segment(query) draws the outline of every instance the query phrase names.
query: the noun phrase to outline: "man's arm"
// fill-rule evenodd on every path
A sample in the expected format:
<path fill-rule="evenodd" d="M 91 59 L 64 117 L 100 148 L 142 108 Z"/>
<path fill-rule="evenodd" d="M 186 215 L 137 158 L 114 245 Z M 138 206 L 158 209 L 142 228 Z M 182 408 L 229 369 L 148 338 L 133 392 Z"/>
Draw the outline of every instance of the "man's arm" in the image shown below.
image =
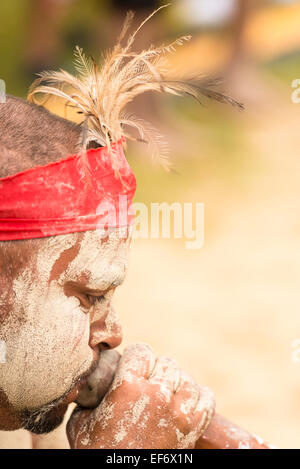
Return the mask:
<path fill-rule="evenodd" d="M 140 449 L 174 449 L 193 448 L 209 424 L 214 412 L 214 395 L 208 388 L 199 386 L 193 379 L 179 368 L 175 361 L 166 357 L 155 357 L 151 348 L 144 344 L 137 344 L 127 348 L 121 358 L 111 386 L 98 407 L 94 409 L 75 409 L 67 426 L 67 432 L 71 448 L 81 448 L 90 449 L 94 448 L 125 449 L 133 448 Z"/>

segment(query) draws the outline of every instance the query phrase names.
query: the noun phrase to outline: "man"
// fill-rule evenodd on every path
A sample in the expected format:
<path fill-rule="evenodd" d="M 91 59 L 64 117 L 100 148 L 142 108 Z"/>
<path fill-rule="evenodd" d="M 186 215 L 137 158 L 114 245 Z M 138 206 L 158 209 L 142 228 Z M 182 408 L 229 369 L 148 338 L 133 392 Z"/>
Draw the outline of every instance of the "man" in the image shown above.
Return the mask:
<path fill-rule="evenodd" d="M 85 381 L 95 368 L 102 351 L 117 347 L 122 340 L 121 327 L 112 305 L 114 291 L 122 282 L 126 272 L 132 229 L 131 205 L 137 183 L 123 153 L 124 137 L 138 139 L 128 131 L 135 128 L 141 141 L 148 143 L 154 157 L 163 156 L 161 162 L 168 168 L 164 145 L 152 126 L 123 110 L 138 95 L 151 91 L 179 95 L 204 96 L 242 108 L 236 101 L 213 90 L 210 83 L 194 77 L 187 81 L 165 77 L 165 56 L 190 38 L 186 36 L 171 43 L 137 53 L 131 48 L 141 28 L 157 12 L 153 12 L 125 41 L 134 14 L 128 14 L 117 43 L 100 65 L 77 47 L 75 58 L 76 76 L 64 71 L 43 73 L 30 89 L 29 99 L 33 101 L 37 93 L 60 96 L 82 116 L 83 125 L 75 125 L 53 115 L 40 106 L 9 96 L 0 108 L 0 339 L 6 348 L 5 363 L 0 363 L 0 430 L 24 428 L 38 434 L 49 432 L 61 423 L 69 404 L 76 400 Z M 198 385 L 169 358 L 155 356 L 151 348 L 144 344 L 136 344 L 126 349 L 118 365 L 114 379 L 99 406 L 91 410 L 76 409 L 68 423 L 68 438 L 72 448 L 193 448 L 211 420 L 214 412 L 214 399 L 211 391 Z"/>
<path fill-rule="evenodd" d="M 11 185 L 21 177 L 23 190 L 33 173 L 37 184 L 46 170 L 53 171 L 67 155 L 78 153 L 82 128 L 51 114 L 43 108 L 8 95 L 6 101 L 0 105 L 0 239 L 0 338 L 6 349 L 6 361 L 0 364 L 0 430 L 11 430 L 24 428 L 38 434 L 49 432 L 61 423 L 69 404 L 75 401 L 86 377 L 94 368 L 102 351 L 117 347 L 122 339 L 121 327 L 112 305 L 114 290 L 124 280 L 132 232 L 129 227 L 107 230 L 105 238 L 101 229 L 80 229 L 76 227 L 66 234 L 44 231 L 37 237 L 29 231 L 26 239 L 21 239 L 27 231 L 18 232 L 14 224 L 24 218 L 8 220 L 9 207 L 1 195 L 1 189 L 8 187 L 7 200 L 11 198 Z M 101 404 L 94 410 L 82 410 L 75 412 L 68 424 L 68 436 L 72 448 L 192 448 L 209 422 L 213 412 L 213 396 L 206 388 L 201 388 L 170 359 L 163 357 L 155 358 L 151 348 L 143 344 L 137 344 L 126 349 L 120 361 L 114 381 Z M 18 200 L 13 210 L 30 210 L 33 204 L 50 204 L 51 199 L 42 201 L 43 193 L 38 191 L 36 198 Z M 64 191 L 60 178 L 55 188 L 59 210 L 59 190 Z"/>

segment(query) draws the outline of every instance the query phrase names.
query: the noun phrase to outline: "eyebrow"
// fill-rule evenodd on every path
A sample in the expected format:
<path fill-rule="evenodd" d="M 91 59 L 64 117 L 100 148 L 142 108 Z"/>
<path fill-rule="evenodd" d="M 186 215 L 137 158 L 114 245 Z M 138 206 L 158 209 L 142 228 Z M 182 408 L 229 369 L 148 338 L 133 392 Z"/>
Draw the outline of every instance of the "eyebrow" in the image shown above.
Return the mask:
<path fill-rule="evenodd" d="M 119 286 L 124 282 L 125 274 L 118 274 L 110 280 L 105 281 L 102 288 L 93 288 L 89 286 L 92 282 L 88 280 L 86 284 L 82 281 L 70 281 L 64 282 L 64 288 L 70 288 L 75 289 L 81 293 L 93 295 L 98 296 L 102 295 L 108 291 Z"/>

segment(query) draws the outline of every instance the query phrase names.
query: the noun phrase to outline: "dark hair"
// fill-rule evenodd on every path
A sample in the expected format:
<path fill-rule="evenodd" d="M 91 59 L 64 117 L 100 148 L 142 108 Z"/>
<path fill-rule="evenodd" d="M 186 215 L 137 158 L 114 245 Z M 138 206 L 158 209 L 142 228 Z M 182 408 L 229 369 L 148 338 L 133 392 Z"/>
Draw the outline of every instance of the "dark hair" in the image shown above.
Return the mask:
<path fill-rule="evenodd" d="M 51 113 L 41 106 L 27 102 L 26 100 L 9 95 L 6 95 L 6 102 L 0 104 L 0 178 L 28 169 L 37 165 L 44 165 L 50 162 L 56 161 L 71 154 L 77 153 L 80 140 L 81 128 L 80 126 L 57 116 Z"/>

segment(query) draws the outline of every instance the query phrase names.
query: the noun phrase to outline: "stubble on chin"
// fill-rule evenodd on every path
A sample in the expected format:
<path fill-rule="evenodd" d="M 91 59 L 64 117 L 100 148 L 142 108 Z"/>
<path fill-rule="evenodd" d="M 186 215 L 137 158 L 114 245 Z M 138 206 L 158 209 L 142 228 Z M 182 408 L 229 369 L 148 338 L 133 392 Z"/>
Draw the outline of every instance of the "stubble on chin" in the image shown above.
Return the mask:
<path fill-rule="evenodd" d="M 78 378 L 67 392 L 55 400 L 40 407 L 40 408 L 32 410 L 26 409 L 20 413 L 20 419 L 22 428 L 36 434 L 42 434 L 49 433 L 57 428 L 62 423 L 69 404 L 66 404 L 66 399 L 74 387 L 79 384 L 92 373 L 95 369 L 97 365 L 97 361 L 94 361 L 88 370 Z"/>
<path fill-rule="evenodd" d="M 67 394 L 54 401 L 43 406 L 38 409 L 32 410 L 26 410 L 22 412 L 21 416 L 22 428 L 31 432 L 35 434 L 40 434 L 49 433 L 54 430 L 63 422 L 64 416 L 68 408 L 68 404 L 63 403 L 63 402 Z"/>

